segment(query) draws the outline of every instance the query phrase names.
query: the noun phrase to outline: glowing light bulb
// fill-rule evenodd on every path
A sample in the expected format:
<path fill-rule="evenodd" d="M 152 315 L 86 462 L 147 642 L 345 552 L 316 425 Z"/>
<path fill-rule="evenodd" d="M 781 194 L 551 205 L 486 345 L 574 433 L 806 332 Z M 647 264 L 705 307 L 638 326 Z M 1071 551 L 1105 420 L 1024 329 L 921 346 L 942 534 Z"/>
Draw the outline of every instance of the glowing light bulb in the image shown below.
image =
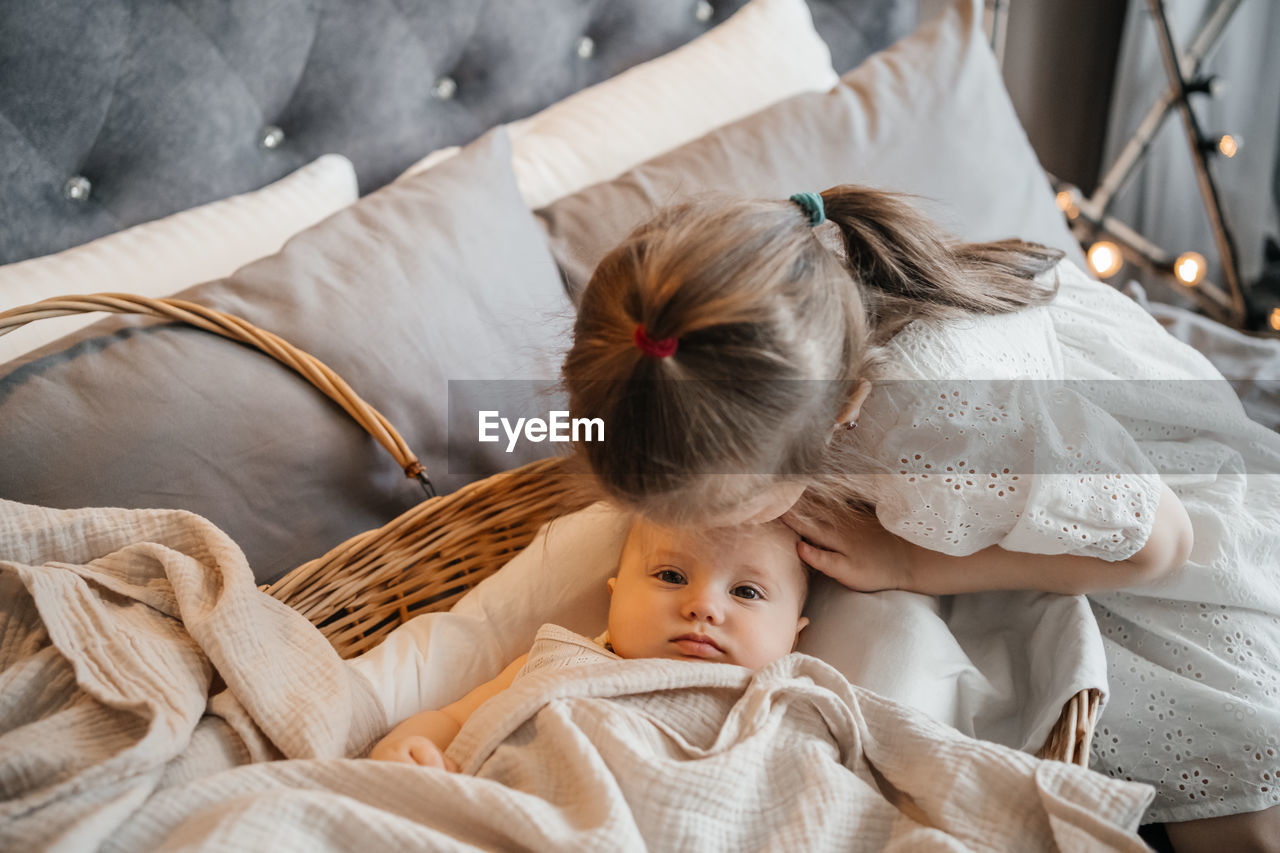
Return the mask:
<path fill-rule="evenodd" d="M 1234 136 L 1230 134 L 1224 134 L 1217 140 L 1217 149 L 1223 156 L 1229 159 L 1234 157 L 1239 149 L 1239 140 Z"/>
<path fill-rule="evenodd" d="M 1189 287 L 1195 286 L 1203 280 L 1207 266 L 1205 258 L 1199 253 L 1192 251 L 1187 251 L 1178 256 L 1174 263 L 1174 275 L 1183 284 Z"/>
<path fill-rule="evenodd" d="M 1087 259 L 1095 274 L 1104 279 L 1108 278 L 1116 274 L 1123 265 L 1123 257 L 1119 247 L 1113 241 L 1097 241 L 1090 247 L 1087 253 Z"/>
<path fill-rule="evenodd" d="M 1077 218 L 1080 212 L 1078 204 L 1081 197 L 1080 191 L 1075 186 L 1069 186 L 1057 192 L 1055 199 L 1057 206 L 1068 218 L 1073 219 Z"/>
<path fill-rule="evenodd" d="M 1273 330 L 1280 331 L 1280 308 L 1274 308 L 1270 314 L 1269 319 L 1269 324 Z"/>

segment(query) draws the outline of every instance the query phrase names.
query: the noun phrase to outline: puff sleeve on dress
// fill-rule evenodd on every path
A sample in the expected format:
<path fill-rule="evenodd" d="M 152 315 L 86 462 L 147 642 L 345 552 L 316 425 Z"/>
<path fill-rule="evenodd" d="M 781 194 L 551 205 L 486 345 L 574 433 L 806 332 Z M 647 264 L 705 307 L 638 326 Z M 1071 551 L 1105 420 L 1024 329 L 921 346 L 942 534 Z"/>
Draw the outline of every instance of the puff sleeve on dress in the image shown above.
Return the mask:
<path fill-rule="evenodd" d="M 1116 562 L 1132 555 L 1146 543 L 1160 492 L 1160 481 L 1153 466 L 1126 428 L 1093 400 L 1086 385 L 1061 379 L 1061 350 L 1042 308 L 1007 315 L 968 318 L 943 324 L 914 323 L 890 341 L 891 378 L 876 384 L 859 420 L 859 447 L 883 467 L 873 479 L 879 521 L 889 530 L 918 545 L 952 555 L 967 555 L 992 545 L 1035 554 L 1082 554 Z"/>

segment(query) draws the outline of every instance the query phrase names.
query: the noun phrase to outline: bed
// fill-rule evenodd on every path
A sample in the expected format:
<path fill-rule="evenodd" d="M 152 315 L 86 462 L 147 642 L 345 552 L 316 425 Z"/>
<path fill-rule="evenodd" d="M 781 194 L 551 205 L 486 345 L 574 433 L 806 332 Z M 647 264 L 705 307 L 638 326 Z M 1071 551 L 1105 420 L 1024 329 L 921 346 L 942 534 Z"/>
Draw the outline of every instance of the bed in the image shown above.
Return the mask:
<path fill-rule="evenodd" d="M 63 294 L 117 292 L 198 303 L 269 330 L 329 366 L 400 430 L 439 493 L 465 494 L 499 475 L 561 454 L 551 442 L 508 447 L 476 435 L 475 412 L 545 413 L 558 407 L 555 379 L 577 295 L 600 255 L 657 205 L 709 190 L 776 197 L 850 181 L 910 192 L 952 231 L 971 240 L 1020 235 L 1081 257 L 1006 95 L 983 32 L 981 3 L 957 1 L 923 22 L 909 0 L 673 0 L 517 2 L 214 4 L 152 2 L 0 4 L 0 67 L 9 81 L 0 101 L 4 180 L 0 186 L 0 310 Z M 491 580 L 453 594 L 454 608 L 410 621 L 348 664 L 298 613 L 256 590 L 423 505 L 422 488 L 332 400 L 264 354 L 162 317 L 44 318 L 0 338 L 0 503 L 11 697 L 5 728 L 29 746 L 7 754 L 0 838 L 32 848 L 131 849 L 169 845 L 350 849 L 365 831 L 399 844 L 586 848 L 610 841 L 734 846 L 736 834 L 697 835 L 698 822 L 681 811 L 638 814 L 622 836 L 614 819 L 589 826 L 542 788 L 532 801 L 357 759 L 391 722 L 491 677 L 549 620 L 585 633 L 596 630 L 619 519 L 597 506 L 547 527 Z M 865 823 L 822 824 L 798 797 L 786 820 L 744 823 L 778 842 L 830 844 L 864 829 L 866 844 L 958 839 L 1009 849 L 1094 842 L 1131 850 L 1148 790 L 1033 756 L 1072 696 L 1105 691 L 1105 667 L 1088 607 L 1073 598 L 1011 594 L 979 601 L 939 601 L 905 594 L 849 599 L 827 589 L 813 605 L 831 627 L 857 623 L 883 638 L 879 653 L 855 652 L 836 629 L 810 633 L 803 648 L 859 683 L 843 706 L 863 709 L 839 744 L 861 757 L 874 801 Z M 616 689 L 622 698 L 653 691 L 644 673 Z M 502 749 L 476 740 L 469 748 L 477 768 Z M 680 832 L 655 838 L 644 831 L 667 820 Z M 37 735 L 59 745 L 42 754 L 29 748 Z M 83 751 L 80 735 L 109 730 Z M 611 816 L 617 799 L 590 800 Z M 947 756 L 920 773 L 926 754 Z M 984 630 L 998 617 L 1010 634 Z"/>

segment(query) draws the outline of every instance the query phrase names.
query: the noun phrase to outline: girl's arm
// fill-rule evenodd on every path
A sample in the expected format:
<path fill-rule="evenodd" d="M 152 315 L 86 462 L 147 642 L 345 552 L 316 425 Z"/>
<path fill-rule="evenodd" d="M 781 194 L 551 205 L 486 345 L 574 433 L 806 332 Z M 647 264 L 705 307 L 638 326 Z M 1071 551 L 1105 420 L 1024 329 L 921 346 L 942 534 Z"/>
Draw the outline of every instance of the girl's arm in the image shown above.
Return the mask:
<path fill-rule="evenodd" d="M 1184 565 L 1194 544 L 1190 519 L 1177 496 L 1162 483 L 1159 503 L 1147 543 L 1129 559 L 1113 562 L 1081 555 L 1040 555 L 1012 552 L 995 545 L 966 556 L 952 556 L 917 546 L 886 531 L 875 520 L 839 529 L 787 517 L 788 522 L 805 540 L 798 545 L 800 555 L 810 565 L 855 590 L 866 591 L 901 589 L 940 595 L 988 590 L 1033 589 L 1065 594 L 1077 594 L 1128 587 L 1153 581 Z"/>
<path fill-rule="evenodd" d="M 487 700 L 509 687 L 527 659 L 527 653 L 513 661 L 494 679 L 474 689 L 461 699 L 441 709 L 425 710 L 403 720 L 374 746 L 369 757 L 375 759 L 438 767 L 455 772 L 458 767 L 443 757 L 444 753 L 470 715 Z"/>

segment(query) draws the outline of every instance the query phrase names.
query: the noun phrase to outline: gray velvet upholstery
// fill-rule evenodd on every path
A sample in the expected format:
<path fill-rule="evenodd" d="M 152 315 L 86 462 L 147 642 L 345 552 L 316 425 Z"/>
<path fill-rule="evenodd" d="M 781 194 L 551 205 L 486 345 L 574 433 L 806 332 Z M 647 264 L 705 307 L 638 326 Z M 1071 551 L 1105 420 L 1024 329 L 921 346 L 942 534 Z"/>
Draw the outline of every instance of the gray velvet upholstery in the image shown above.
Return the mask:
<path fill-rule="evenodd" d="M 144 221 L 265 185 L 327 152 L 343 153 L 354 162 L 363 194 L 383 185 L 431 149 L 472 140 L 490 126 L 532 113 L 572 92 L 674 48 L 733 13 L 746 0 L 711 0 L 712 16 L 700 21 L 698 0 L 202 0 L 0 0 L 0 264 L 48 254 Z M 811 0 L 816 22 L 841 72 L 904 33 L 914 24 L 915 0 Z M 67 182 L 78 175 L 90 182 L 87 199 L 68 199 Z M 436 84 L 447 76 L 457 85 L 451 98 L 438 97 Z M 284 132 L 276 148 L 261 144 L 271 126 Z"/>

